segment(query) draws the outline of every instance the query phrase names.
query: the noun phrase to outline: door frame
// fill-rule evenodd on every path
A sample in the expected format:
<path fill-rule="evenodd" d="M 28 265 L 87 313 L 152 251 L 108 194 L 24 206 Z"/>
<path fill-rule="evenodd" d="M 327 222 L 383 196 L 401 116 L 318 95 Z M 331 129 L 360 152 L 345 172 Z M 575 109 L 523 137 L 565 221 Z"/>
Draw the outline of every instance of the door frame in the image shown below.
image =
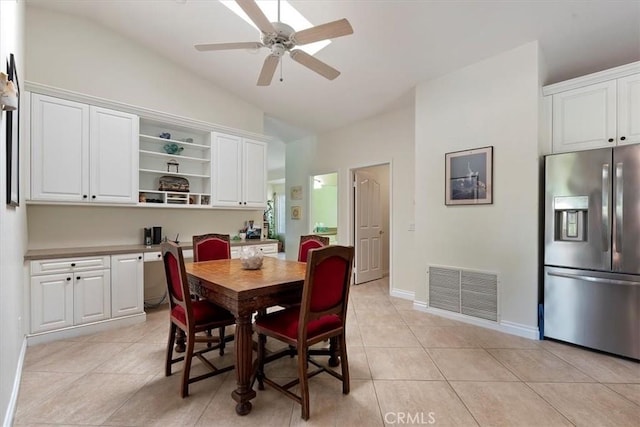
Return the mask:
<path fill-rule="evenodd" d="M 388 204 L 389 210 L 389 230 L 384 231 L 388 233 L 389 249 L 388 259 L 389 265 L 388 275 L 389 279 L 389 294 L 393 288 L 392 279 L 394 266 L 393 266 L 394 240 L 393 238 L 394 232 L 393 194 L 393 160 L 385 161 L 355 166 L 350 167 L 348 175 L 349 179 L 348 183 L 349 191 L 348 201 L 349 205 L 349 223 L 348 229 L 350 245 L 354 246 L 357 254 L 357 246 L 355 240 L 355 229 L 356 225 L 355 212 L 355 174 L 357 170 L 367 169 L 372 167 L 381 166 L 388 166 L 389 171 L 388 186 L 389 192 L 387 200 L 384 202 Z M 352 275 L 352 283 L 355 283 L 355 266 Z"/>

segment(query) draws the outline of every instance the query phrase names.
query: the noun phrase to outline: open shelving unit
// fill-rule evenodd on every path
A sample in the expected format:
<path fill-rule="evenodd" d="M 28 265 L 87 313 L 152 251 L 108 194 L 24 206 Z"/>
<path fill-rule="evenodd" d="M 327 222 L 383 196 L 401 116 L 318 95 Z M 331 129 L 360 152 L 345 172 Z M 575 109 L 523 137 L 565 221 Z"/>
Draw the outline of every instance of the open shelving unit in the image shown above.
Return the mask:
<path fill-rule="evenodd" d="M 211 207 L 211 132 L 140 118 L 139 151 L 139 205 L 161 207 L 171 206 L 195 208 Z M 186 179 L 189 183 L 189 191 L 161 191 L 159 181 L 161 177 L 178 177 Z M 170 155 L 164 147 L 171 144 L 175 144 L 179 147 L 180 151 Z M 170 138 L 161 138 L 160 134 L 170 134 Z M 168 162 L 176 162 L 177 166 L 169 165 Z"/>

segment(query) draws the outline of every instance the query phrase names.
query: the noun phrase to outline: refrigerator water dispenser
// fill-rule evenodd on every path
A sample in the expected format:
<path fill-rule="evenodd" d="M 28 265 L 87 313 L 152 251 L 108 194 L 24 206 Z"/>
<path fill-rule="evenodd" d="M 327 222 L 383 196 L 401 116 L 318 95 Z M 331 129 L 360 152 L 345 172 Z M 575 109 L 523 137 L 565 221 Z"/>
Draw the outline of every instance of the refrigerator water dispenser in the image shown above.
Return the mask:
<path fill-rule="evenodd" d="M 587 240 L 588 196 L 566 196 L 562 197 L 554 197 L 555 234 L 555 241 L 566 241 L 583 242 Z"/>

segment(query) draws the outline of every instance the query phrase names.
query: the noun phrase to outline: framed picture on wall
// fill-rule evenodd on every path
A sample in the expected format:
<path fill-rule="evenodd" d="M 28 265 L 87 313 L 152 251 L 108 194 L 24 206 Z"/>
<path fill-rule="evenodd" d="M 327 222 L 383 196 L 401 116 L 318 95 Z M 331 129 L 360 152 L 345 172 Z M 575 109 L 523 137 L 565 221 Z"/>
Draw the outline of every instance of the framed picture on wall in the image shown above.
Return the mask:
<path fill-rule="evenodd" d="M 492 204 L 493 146 L 448 153 L 445 154 L 445 205 L 467 205 Z"/>
<path fill-rule="evenodd" d="M 292 206 L 291 209 L 291 219 L 294 220 L 300 220 L 302 217 L 302 207 L 300 206 Z"/>
<path fill-rule="evenodd" d="M 19 189 L 20 187 L 19 176 L 20 178 L 19 163 L 20 137 L 19 131 L 20 100 L 20 92 L 17 69 L 16 68 L 14 55 L 10 54 L 6 64 L 8 80 L 12 82 L 17 92 L 17 109 L 6 112 L 6 203 L 11 206 L 19 207 L 20 199 Z"/>
<path fill-rule="evenodd" d="M 290 190 L 290 195 L 291 200 L 302 200 L 303 196 L 303 190 L 302 186 L 292 186 Z"/>

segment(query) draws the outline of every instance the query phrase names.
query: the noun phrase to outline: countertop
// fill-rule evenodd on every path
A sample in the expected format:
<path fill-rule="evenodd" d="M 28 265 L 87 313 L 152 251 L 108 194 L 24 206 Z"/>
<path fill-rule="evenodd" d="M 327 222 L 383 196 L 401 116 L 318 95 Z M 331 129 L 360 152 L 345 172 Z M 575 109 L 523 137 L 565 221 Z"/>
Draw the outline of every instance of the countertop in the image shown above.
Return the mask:
<path fill-rule="evenodd" d="M 160 245 L 145 246 L 141 245 L 120 245 L 104 246 L 86 247 L 64 248 L 36 249 L 28 250 L 24 258 L 25 261 L 55 258 L 80 257 L 91 256 L 101 256 L 118 254 L 133 253 L 160 252 Z M 249 240 L 231 241 L 231 247 L 264 244 L 271 244 L 279 242 L 275 239 L 251 239 Z M 192 241 L 180 243 L 180 246 L 184 249 L 192 249 Z"/>

